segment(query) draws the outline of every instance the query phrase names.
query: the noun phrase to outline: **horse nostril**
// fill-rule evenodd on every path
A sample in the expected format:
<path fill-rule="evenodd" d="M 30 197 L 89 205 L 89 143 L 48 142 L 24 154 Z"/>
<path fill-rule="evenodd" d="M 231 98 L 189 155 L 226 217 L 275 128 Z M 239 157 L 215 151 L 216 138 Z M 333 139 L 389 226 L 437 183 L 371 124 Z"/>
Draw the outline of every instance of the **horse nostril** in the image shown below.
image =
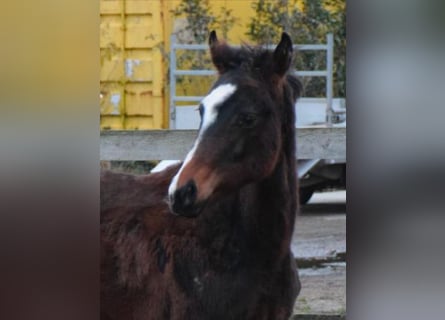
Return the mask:
<path fill-rule="evenodd" d="M 183 203 L 185 207 L 187 207 L 193 205 L 196 200 L 197 192 L 197 190 L 196 185 L 193 180 L 190 180 L 183 188 Z"/>
<path fill-rule="evenodd" d="M 193 180 L 189 182 L 186 187 L 187 187 L 186 191 L 190 198 L 191 198 L 195 199 L 197 194 L 197 189 L 196 185 Z"/>

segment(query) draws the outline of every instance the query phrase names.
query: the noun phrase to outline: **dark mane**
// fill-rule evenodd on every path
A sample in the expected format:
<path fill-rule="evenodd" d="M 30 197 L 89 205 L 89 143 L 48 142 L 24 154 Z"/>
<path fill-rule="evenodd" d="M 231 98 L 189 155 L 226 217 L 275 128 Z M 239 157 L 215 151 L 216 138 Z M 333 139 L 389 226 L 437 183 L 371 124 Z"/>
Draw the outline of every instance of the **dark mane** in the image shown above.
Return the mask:
<path fill-rule="evenodd" d="M 226 52 L 226 57 L 229 62 L 229 66 L 232 68 L 238 68 L 246 72 L 251 73 L 263 68 L 268 64 L 269 64 L 272 57 L 272 51 L 263 48 L 259 46 L 252 46 L 245 43 L 240 46 L 242 47 L 236 48 L 230 47 L 230 51 Z M 216 50 L 226 50 L 222 45 Z"/>
<path fill-rule="evenodd" d="M 286 102 L 293 105 L 295 105 L 296 102 L 299 97 L 300 99 L 303 90 L 303 86 L 301 82 L 293 72 L 289 73 L 286 77 L 287 82 L 287 86 L 289 86 L 290 96 L 284 98 L 289 100 Z"/>

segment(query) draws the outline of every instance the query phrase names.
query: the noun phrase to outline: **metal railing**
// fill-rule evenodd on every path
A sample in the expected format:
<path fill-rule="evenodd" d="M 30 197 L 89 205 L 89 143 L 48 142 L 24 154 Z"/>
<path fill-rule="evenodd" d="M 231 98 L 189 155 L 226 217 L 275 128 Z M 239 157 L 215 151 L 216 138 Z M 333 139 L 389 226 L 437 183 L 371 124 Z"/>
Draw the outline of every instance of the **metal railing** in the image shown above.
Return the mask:
<path fill-rule="evenodd" d="M 193 76 L 204 76 L 215 75 L 218 73 L 214 70 L 177 70 L 177 59 L 176 50 L 208 50 L 208 44 L 178 44 L 176 35 L 172 33 L 170 40 L 170 101 L 169 105 L 170 123 L 170 129 L 176 129 L 176 104 L 178 101 L 185 102 L 199 102 L 204 96 L 176 96 L 176 90 L 177 76 L 182 76 L 186 75 Z M 300 70 L 294 72 L 300 77 L 326 77 L 326 124 L 331 126 L 334 112 L 332 108 L 333 94 L 333 63 L 334 43 L 333 34 L 329 33 L 326 37 L 326 44 L 312 44 L 294 45 L 293 48 L 299 51 L 326 51 L 326 70 Z M 271 49 L 275 46 L 266 46 Z"/>

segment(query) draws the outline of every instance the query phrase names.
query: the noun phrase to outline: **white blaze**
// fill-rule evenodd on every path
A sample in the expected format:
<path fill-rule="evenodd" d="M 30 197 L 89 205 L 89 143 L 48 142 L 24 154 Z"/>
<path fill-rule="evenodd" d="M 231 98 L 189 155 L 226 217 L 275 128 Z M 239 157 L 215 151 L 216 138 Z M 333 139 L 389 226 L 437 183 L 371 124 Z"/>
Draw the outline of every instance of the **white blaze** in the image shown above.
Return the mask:
<path fill-rule="evenodd" d="M 201 102 L 203 106 L 204 110 L 202 125 L 198 136 L 195 142 L 193 148 L 189 152 L 186 157 L 182 166 L 178 172 L 174 177 L 171 182 L 168 190 L 169 196 L 173 195 L 177 187 L 178 179 L 183 169 L 193 157 L 194 154 L 197 149 L 200 142 L 203 134 L 207 128 L 211 126 L 216 120 L 218 115 L 218 111 L 217 107 L 229 98 L 236 91 L 236 86 L 232 84 L 224 84 L 217 87 L 210 92 Z"/>
<path fill-rule="evenodd" d="M 200 137 L 204 131 L 212 124 L 216 121 L 218 114 L 217 107 L 229 98 L 236 90 L 236 86 L 232 84 L 225 84 L 220 86 L 219 86 L 210 92 L 210 94 L 205 97 L 201 102 L 204 108 L 204 115 L 203 120 L 202 127 L 200 131 Z"/>

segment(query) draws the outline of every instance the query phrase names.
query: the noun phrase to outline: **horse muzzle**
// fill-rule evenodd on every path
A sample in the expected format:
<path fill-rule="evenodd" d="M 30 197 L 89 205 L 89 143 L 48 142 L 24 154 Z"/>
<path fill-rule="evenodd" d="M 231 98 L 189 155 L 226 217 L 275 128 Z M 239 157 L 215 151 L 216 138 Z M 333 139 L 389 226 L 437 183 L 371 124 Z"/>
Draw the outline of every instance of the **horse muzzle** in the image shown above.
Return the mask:
<path fill-rule="evenodd" d="M 185 185 L 178 189 L 171 195 L 169 197 L 169 202 L 170 210 L 175 214 L 180 216 L 189 217 L 194 217 L 198 216 L 202 209 L 202 205 L 197 202 L 198 191 L 195 183 L 192 179 L 185 184 Z"/>

